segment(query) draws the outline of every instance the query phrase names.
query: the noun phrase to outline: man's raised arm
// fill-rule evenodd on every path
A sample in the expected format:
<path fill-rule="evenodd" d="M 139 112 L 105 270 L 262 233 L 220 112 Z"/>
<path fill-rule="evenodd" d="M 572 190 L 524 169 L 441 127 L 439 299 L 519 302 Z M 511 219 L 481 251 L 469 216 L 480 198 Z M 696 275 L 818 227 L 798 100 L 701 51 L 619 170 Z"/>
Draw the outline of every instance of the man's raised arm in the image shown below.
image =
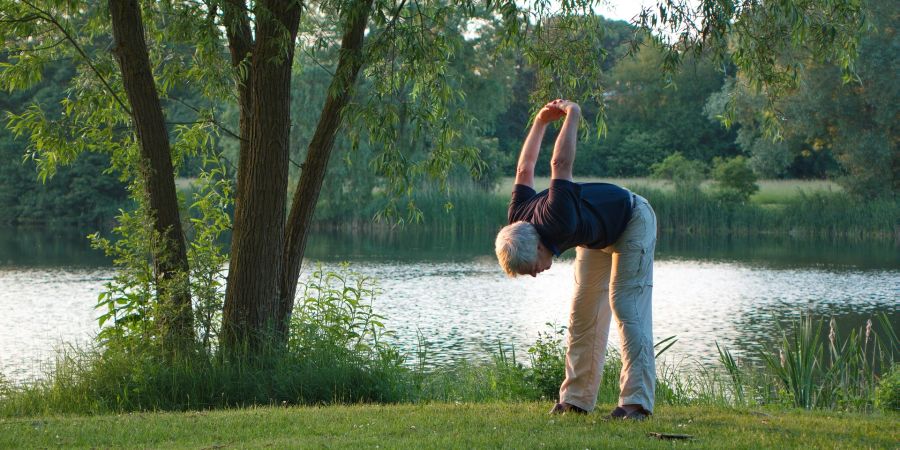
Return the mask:
<path fill-rule="evenodd" d="M 564 113 L 566 117 L 556 141 L 551 161 L 551 165 L 552 179 L 560 179 L 573 181 L 573 168 L 576 150 L 578 128 L 581 116 L 580 106 L 577 103 L 566 100 L 557 100 L 551 103 L 551 105 Z"/>
<path fill-rule="evenodd" d="M 534 171 L 545 131 L 548 124 L 560 118 L 564 115 L 564 111 L 553 105 L 556 102 L 551 102 L 544 106 L 538 113 L 523 145 L 517 165 L 515 183 L 525 185 L 534 188 Z"/>

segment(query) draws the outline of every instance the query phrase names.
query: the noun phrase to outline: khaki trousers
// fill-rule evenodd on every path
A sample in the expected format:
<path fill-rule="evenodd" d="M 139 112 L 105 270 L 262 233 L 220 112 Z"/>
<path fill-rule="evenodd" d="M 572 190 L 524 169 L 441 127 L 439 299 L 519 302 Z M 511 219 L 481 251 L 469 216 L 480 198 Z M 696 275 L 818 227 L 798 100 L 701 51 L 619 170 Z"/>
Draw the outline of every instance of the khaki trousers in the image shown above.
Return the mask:
<path fill-rule="evenodd" d="M 654 407 L 656 376 L 652 329 L 652 304 L 653 264 L 657 229 L 656 216 L 648 202 L 637 195 L 632 216 L 623 234 L 614 244 L 602 249 L 576 248 L 575 291 L 571 309 L 566 357 L 566 377 L 560 388 L 560 400 L 588 411 L 595 408 L 605 360 L 611 315 L 615 315 L 622 343 L 621 353 L 623 366 L 620 376 L 620 394 L 619 405 L 638 404 L 651 413 Z"/>

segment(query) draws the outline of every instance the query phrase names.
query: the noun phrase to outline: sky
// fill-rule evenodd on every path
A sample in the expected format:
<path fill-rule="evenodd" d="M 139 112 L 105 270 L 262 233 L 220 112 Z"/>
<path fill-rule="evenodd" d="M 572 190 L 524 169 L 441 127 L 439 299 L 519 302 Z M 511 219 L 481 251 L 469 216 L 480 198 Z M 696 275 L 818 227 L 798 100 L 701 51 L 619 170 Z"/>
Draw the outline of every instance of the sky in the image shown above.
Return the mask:
<path fill-rule="evenodd" d="M 599 8 L 598 12 L 605 17 L 611 19 L 625 20 L 630 22 L 634 17 L 640 13 L 642 5 L 651 6 L 655 6 L 655 1 L 637 0 L 608 0 L 603 7 Z"/>

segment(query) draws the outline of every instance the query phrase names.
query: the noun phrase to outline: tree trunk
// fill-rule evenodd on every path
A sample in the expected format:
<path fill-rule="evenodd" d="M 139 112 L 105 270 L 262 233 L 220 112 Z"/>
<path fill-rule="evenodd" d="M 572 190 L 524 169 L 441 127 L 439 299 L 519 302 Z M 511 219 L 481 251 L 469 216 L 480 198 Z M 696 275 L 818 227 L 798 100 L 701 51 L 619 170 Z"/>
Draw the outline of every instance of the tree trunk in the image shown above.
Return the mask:
<path fill-rule="evenodd" d="M 325 175 L 337 131 L 342 122 L 342 113 L 349 100 L 363 61 L 362 49 L 365 29 L 372 6 L 372 0 L 359 0 L 352 6 L 347 16 L 337 69 L 328 90 L 328 95 L 302 167 L 302 173 L 295 192 L 286 231 L 285 249 L 283 253 L 284 267 L 280 283 L 280 301 L 278 302 L 276 328 L 283 340 L 287 335 L 287 328 L 294 302 L 298 279 L 310 224 Z"/>
<path fill-rule="evenodd" d="M 247 142 L 240 155 L 232 240 L 232 247 L 223 317 L 223 347 L 230 352 L 258 351 L 271 336 L 275 322 L 279 283 L 281 275 L 288 174 L 290 119 L 290 84 L 294 47 L 301 10 L 300 2 L 269 0 L 256 3 L 256 40 L 253 46 L 249 71 L 249 111 L 245 129 Z"/>
<path fill-rule="evenodd" d="M 249 67 L 246 59 L 251 55 L 253 40 L 249 19 L 246 13 L 246 3 L 242 0 L 229 0 L 223 3 L 223 8 L 226 33 L 228 40 L 232 66 L 237 75 L 236 86 L 238 94 L 239 118 L 239 155 L 248 154 L 251 112 L 250 99 L 251 80 L 245 67 Z M 239 158 L 238 173 L 244 172 L 239 164 L 249 161 L 245 158 Z"/>
<path fill-rule="evenodd" d="M 121 69 L 124 87 L 132 109 L 132 117 L 140 149 L 142 175 L 155 230 L 162 240 L 154 249 L 153 260 L 159 306 L 158 323 L 165 348 L 174 349 L 191 342 L 194 336 L 192 307 L 188 279 L 188 263 L 184 237 L 180 221 L 171 154 L 171 150 L 164 118 L 150 65 L 140 8 L 136 0 L 109 0 L 114 42 L 113 52 Z"/>

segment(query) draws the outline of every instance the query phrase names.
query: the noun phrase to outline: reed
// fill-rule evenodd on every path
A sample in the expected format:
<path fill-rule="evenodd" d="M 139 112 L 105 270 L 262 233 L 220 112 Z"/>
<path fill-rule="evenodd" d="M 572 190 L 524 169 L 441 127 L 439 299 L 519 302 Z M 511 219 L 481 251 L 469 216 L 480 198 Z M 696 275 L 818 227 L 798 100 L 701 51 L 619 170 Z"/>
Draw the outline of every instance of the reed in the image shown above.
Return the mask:
<path fill-rule="evenodd" d="M 778 235 L 807 238 L 900 239 L 900 201 L 892 198 L 870 199 L 857 199 L 840 190 L 798 189 L 790 195 L 784 192 L 742 203 L 728 202 L 708 193 L 702 189 L 679 191 L 662 187 L 657 184 L 628 184 L 628 180 L 623 180 L 628 188 L 649 200 L 657 216 L 660 230 L 671 234 L 694 236 L 769 236 Z M 406 221 L 409 226 L 463 233 L 471 233 L 498 229 L 505 225 L 509 193 L 483 190 L 475 187 L 459 187 L 447 194 L 434 189 L 421 189 L 412 196 L 413 203 L 420 213 L 418 220 Z M 391 228 L 397 223 L 391 220 L 373 221 L 375 211 L 348 211 L 327 221 L 317 221 L 319 227 Z"/>
<path fill-rule="evenodd" d="M 787 390 L 794 406 L 810 409 L 813 405 L 824 386 L 820 384 L 820 376 L 823 370 L 823 349 L 821 332 L 822 328 L 821 322 L 815 323 L 810 316 L 806 316 L 794 325 L 794 332 L 790 335 L 782 329 L 777 356 L 768 351 L 760 351 L 759 355 L 765 362 L 767 369 L 776 375 L 778 379 Z"/>
<path fill-rule="evenodd" d="M 834 320 L 829 321 L 828 334 L 824 333 L 824 320 L 803 313 L 799 319 L 792 321 L 788 326 L 778 325 L 779 337 L 774 347 L 756 353 L 763 365 L 739 364 L 725 347 L 717 345 L 722 366 L 728 377 L 722 388 L 730 393 L 729 402 L 738 405 L 781 403 L 807 409 L 829 409 L 869 411 L 874 410 L 876 393 L 884 377 L 895 369 L 898 352 L 898 339 L 886 314 L 880 314 L 874 322 L 870 319 L 864 327 L 852 331 L 845 337 L 839 336 Z"/>

